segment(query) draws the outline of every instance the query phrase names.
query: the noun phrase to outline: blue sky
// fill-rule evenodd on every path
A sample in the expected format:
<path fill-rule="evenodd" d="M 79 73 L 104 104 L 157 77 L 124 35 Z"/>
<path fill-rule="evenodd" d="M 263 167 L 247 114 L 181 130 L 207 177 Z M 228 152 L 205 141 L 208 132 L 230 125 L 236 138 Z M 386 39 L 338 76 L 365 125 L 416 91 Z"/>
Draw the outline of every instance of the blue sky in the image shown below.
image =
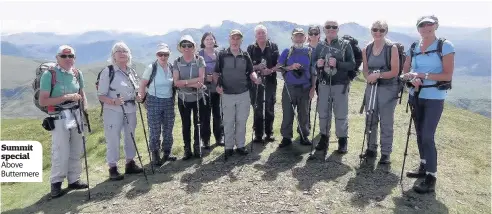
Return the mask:
<path fill-rule="evenodd" d="M 2 34 L 22 32 L 53 32 L 63 34 L 84 32 L 90 30 L 107 30 L 139 32 L 151 35 L 164 34 L 170 30 L 188 28 L 199 28 L 205 25 L 219 25 L 222 20 L 230 20 L 244 24 L 256 22 L 277 20 L 294 22 L 301 24 L 320 24 L 329 19 L 337 20 L 340 24 L 348 22 L 355 22 L 368 27 L 374 20 L 381 19 L 386 20 L 390 26 L 413 26 L 420 15 L 433 14 L 438 17 L 442 26 L 477 27 L 491 27 L 491 3 L 484 1 L 473 2 L 469 1 L 355 1 L 334 2 L 330 1 L 246 1 L 229 2 L 223 1 L 122 1 L 100 2 L 90 1 L 8 1 L 2 1 L 0 6 L 1 28 Z"/>

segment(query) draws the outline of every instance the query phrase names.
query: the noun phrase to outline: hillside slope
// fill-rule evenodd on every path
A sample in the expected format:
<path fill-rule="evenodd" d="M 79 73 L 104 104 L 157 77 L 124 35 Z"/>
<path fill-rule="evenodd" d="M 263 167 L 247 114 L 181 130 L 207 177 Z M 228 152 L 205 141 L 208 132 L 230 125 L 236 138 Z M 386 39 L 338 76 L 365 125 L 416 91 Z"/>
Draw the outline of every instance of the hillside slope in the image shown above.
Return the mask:
<path fill-rule="evenodd" d="M 44 183 L 28 183 L 2 184 L 2 213 L 29 213 L 33 212 L 52 213 L 80 212 L 145 213 L 326 213 L 353 213 L 357 212 L 370 213 L 491 213 L 490 168 L 491 155 L 490 146 L 490 119 L 446 104 L 436 137 L 438 153 L 438 171 L 437 194 L 417 195 L 410 189 L 415 180 L 404 178 L 401 188 L 399 182 L 409 116 L 405 111 L 405 105 L 398 105 L 395 114 L 395 133 L 391 167 L 376 166 L 366 162 L 359 168 L 359 157 L 364 127 L 364 116 L 358 114 L 364 83 L 355 81 L 350 91 L 349 128 L 349 153 L 343 156 L 331 153 L 336 147 L 336 139 L 332 139 L 328 157 L 326 163 L 320 160 L 306 161 L 310 148 L 294 143 L 291 148 L 276 150 L 280 139 L 279 130 L 282 114 L 280 101 L 282 84 L 280 80 L 277 91 L 275 131 L 277 142 L 265 144 L 255 144 L 252 153 L 245 157 L 235 155 L 224 163 L 222 146 L 215 148 L 201 161 L 196 160 L 167 163 L 152 174 L 149 166 L 147 171 L 149 183 L 145 182 L 143 175 L 126 176 L 125 181 L 107 182 L 107 167 L 105 163 L 105 148 L 103 131 L 97 109 L 90 111 L 93 131 L 88 137 L 88 157 L 92 200 L 86 202 L 86 190 L 76 191 L 55 200 L 48 200 L 51 136 L 40 125 L 40 120 L 18 120 L 2 119 L 2 140 L 39 140 L 44 147 Z M 180 117 L 176 108 L 173 153 L 179 157 L 183 154 Z M 415 139 L 412 133 L 409 145 L 409 154 L 406 160 L 406 170 L 415 167 L 419 162 Z M 149 161 L 141 126 L 140 118 L 135 135 L 143 161 L 146 166 Z M 247 141 L 251 141 L 252 112 L 248 119 Z M 124 167 L 121 160 L 119 166 Z"/>

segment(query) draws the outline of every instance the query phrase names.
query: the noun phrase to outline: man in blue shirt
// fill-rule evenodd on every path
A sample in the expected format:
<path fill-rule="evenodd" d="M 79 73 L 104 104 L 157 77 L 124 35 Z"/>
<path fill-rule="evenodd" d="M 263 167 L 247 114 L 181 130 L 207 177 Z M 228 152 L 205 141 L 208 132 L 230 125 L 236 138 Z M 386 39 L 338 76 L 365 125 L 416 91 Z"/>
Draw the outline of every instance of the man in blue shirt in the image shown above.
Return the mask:
<path fill-rule="evenodd" d="M 284 88 L 282 94 L 282 102 L 283 118 L 281 128 L 281 133 L 283 137 L 282 141 L 279 146 L 281 148 L 292 144 L 293 131 L 294 109 L 297 106 L 298 121 L 298 125 L 301 132 L 301 138 L 300 143 L 303 145 L 312 145 L 311 141 L 308 139 L 309 133 L 309 100 L 314 96 L 315 86 L 315 73 L 312 73 L 310 67 L 312 49 L 308 47 L 304 47 L 306 36 L 304 30 L 301 28 L 295 28 L 292 33 L 292 38 L 293 44 L 289 49 L 284 49 L 279 58 L 277 67 L 283 66 Z"/>

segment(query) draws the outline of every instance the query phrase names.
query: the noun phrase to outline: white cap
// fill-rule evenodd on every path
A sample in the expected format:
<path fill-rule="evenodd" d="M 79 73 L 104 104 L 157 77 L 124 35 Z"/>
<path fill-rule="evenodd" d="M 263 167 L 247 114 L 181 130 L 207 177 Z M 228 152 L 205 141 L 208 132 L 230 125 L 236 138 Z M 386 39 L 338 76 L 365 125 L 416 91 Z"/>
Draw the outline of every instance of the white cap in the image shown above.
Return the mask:
<path fill-rule="evenodd" d="M 168 45 L 164 43 L 161 43 L 157 45 L 157 49 L 156 53 L 162 52 L 166 53 L 170 53 L 170 50 Z"/>
<path fill-rule="evenodd" d="M 71 47 L 67 45 L 63 45 L 58 48 L 57 55 L 60 54 L 64 54 L 62 53 L 69 54 L 74 54 L 75 56 L 75 50 Z"/>

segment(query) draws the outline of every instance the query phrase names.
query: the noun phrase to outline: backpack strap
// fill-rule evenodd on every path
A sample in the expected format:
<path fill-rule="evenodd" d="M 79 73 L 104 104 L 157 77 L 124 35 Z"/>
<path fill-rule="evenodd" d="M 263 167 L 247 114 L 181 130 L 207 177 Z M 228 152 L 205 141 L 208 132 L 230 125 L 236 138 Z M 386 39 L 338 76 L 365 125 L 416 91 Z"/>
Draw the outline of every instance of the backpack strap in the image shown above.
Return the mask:
<path fill-rule="evenodd" d="M 368 61 L 373 49 L 374 44 L 372 41 L 371 43 L 367 45 L 366 50 L 366 60 Z"/>
<path fill-rule="evenodd" d="M 157 67 L 157 59 L 152 65 L 152 71 L 148 82 L 146 86 L 148 88 L 151 83 L 154 79 L 156 75 Z"/>
<path fill-rule="evenodd" d="M 54 67 L 50 67 L 48 70 L 51 74 L 51 82 L 50 97 L 51 97 L 53 90 L 56 84 L 56 70 L 54 70 Z"/>
<path fill-rule="evenodd" d="M 439 38 L 438 40 L 437 49 L 436 48 L 437 52 L 437 53 L 442 63 L 443 59 L 443 55 L 442 52 L 444 41 L 447 39 L 443 38 Z"/>
<path fill-rule="evenodd" d="M 396 44 L 389 43 L 385 43 L 384 46 L 383 50 L 386 49 L 385 52 L 385 58 L 386 66 L 391 72 L 391 62 L 392 50 L 392 46 Z"/>
<path fill-rule="evenodd" d="M 108 67 L 109 71 L 109 79 L 110 77 L 109 84 L 109 90 L 115 91 L 114 90 L 116 89 L 111 88 L 111 83 L 112 83 L 114 79 L 115 73 L 113 65 L 109 65 Z"/>

